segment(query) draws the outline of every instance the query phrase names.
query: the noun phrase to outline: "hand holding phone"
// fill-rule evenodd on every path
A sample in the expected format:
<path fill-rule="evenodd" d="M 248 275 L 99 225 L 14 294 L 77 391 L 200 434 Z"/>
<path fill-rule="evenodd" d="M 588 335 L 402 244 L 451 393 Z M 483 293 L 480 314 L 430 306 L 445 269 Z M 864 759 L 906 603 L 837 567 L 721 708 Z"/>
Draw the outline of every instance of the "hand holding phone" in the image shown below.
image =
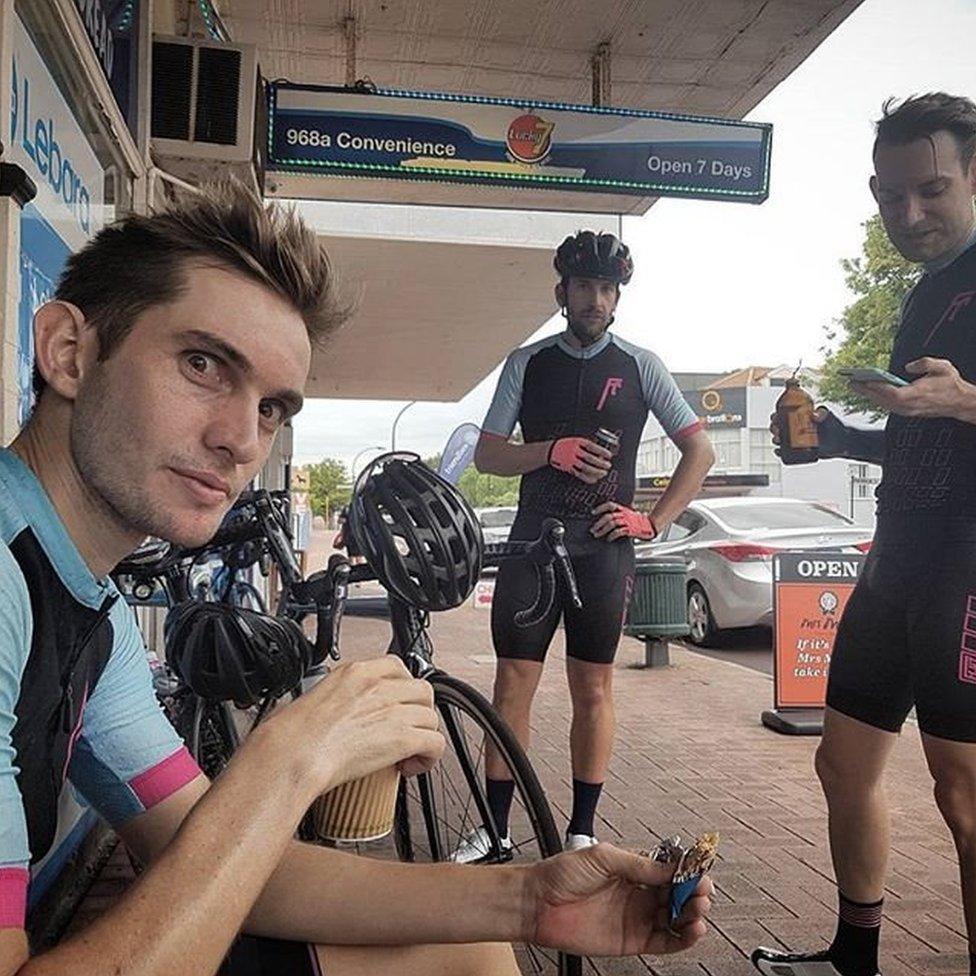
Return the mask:
<path fill-rule="evenodd" d="M 898 387 L 909 385 L 908 381 L 885 370 L 875 367 L 841 367 L 836 371 L 841 375 L 855 382 L 879 382 Z"/>

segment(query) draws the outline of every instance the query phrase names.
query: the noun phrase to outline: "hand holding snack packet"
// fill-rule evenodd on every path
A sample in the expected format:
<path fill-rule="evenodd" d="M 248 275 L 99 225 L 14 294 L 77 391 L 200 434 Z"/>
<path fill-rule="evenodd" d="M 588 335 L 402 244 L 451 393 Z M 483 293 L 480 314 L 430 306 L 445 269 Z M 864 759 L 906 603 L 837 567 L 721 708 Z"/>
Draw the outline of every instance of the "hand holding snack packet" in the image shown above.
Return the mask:
<path fill-rule="evenodd" d="M 719 839 L 719 833 L 705 833 L 690 847 L 684 848 L 678 835 L 664 839 L 646 854 L 653 860 L 659 863 L 673 865 L 675 870 L 671 885 L 670 906 L 670 914 L 672 923 L 678 918 L 685 904 L 695 891 L 701 878 L 711 867 L 715 860 Z"/>

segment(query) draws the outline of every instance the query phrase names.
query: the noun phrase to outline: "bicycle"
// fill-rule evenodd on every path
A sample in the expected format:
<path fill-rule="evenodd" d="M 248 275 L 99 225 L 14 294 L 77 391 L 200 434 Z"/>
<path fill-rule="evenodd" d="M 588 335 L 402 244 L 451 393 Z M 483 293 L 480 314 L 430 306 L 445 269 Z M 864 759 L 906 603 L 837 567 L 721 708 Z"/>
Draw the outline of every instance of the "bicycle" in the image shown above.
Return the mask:
<path fill-rule="evenodd" d="M 165 607 L 168 611 L 190 600 L 218 600 L 245 607 L 251 588 L 261 603 L 249 609 L 263 610 L 264 600 L 250 582 L 239 601 L 234 586 L 237 573 L 257 563 L 265 576 L 274 563 L 282 580 L 294 582 L 302 577 L 287 535 L 286 493 L 261 490 L 243 493 L 213 538 L 197 548 L 180 548 L 158 540 L 145 544 L 116 566 L 112 575 L 130 605 Z M 270 696 L 248 712 L 234 708 L 231 702 L 201 699 L 163 662 L 152 669 L 155 692 L 169 718 L 198 764 L 211 779 L 218 775 L 249 730 L 264 718 L 277 701 Z M 217 557 L 230 569 L 220 586 L 203 585 L 194 572 L 199 565 Z M 287 584 L 278 603 L 278 612 L 299 622 L 317 607 L 288 599 Z M 327 603 L 332 597 L 326 593 L 323 598 Z"/>
<path fill-rule="evenodd" d="M 429 616 L 391 595 L 392 653 L 397 653 L 413 676 L 428 681 L 434 688 L 434 700 L 449 747 L 437 768 L 400 784 L 393 838 L 398 857 L 410 861 L 450 861 L 464 839 L 475 827 L 484 826 L 491 841 L 479 863 L 491 864 L 548 857 L 561 852 L 562 846 L 544 791 L 523 749 L 488 700 L 472 687 L 433 666 L 433 646 L 428 632 Z M 186 569 L 206 554 L 254 542 L 276 563 L 283 583 L 276 613 L 299 621 L 313 612 L 317 615 L 317 658 L 339 660 L 341 625 L 350 583 L 377 580 L 369 565 L 352 565 L 343 555 L 333 555 L 327 568 L 303 580 L 291 549 L 285 524 L 276 517 L 266 493 L 254 492 L 237 504 L 241 516 L 219 531 L 210 542 L 196 550 L 157 549 L 122 563 L 116 573 L 136 578 L 143 597 L 151 581 L 161 581 L 168 598 L 187 595 Z M 206 774 L 217 775 L 243 739 L 230 703 L 200 699 L 168 672 L 169 687 L 162 688 L 174 724 Z M 496 564 L 511 558 L 530 559 L 537 567 L 539 590 L 537 603 L 522 614 L 527 625 L 547 613 L 556 588 L 554 566 L 558 566 L 571 593 L 576 593 L 575 577 L 563 541 L 563 526 L 550 519 L 535 542 L 507 543 L 486 547 L 486 558 Z M 485 743 L 492 742 L 516 783 L 509 824 L 509 843 L 504 845 L 488 808 L 484 782 Z M 533 972 L 575 976 L 582 971 L 580 959 L 533 946 L 524 948 Z M 248 730 L 262 720 L 278 700 L 268 697 L 251 716 Z M 307 816 L 298 834 L 304 840 L 314 839 L 314 827 Z"/>

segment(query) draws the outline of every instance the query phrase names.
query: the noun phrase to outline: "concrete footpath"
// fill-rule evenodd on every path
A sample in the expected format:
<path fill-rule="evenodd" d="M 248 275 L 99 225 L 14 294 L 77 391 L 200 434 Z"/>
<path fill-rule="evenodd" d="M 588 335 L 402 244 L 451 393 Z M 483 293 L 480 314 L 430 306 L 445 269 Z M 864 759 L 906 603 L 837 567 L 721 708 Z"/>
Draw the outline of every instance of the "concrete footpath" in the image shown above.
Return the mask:
<path fill-rule="evenodd" d="M 653 973 L 668 976 L 744 976 L 753 972 L 747 956 L 759 944 L 816 949 L 832 936 L 836 898 L 826 841 L 826 808 L 811 766 L 818 738 L 781 736 L 760 726 L 759 713 L 771 703 L 772 681 L 763 674 L 672 647 L 670 668 L 641 670 L 642 644 L 624 638 L 615 672 L 618 730 L 617 745 L 599 812 L 600 839 L 644 849 L 658 836 L 676 833 L 688 838 L 710 829 L 721 832 L 720 858 L 713 872 L 718 891 L 709 936 L 693 951 L 664 959 L 597 961 L 590 974 Z M 916 728 L 909 724 L 893 752 L 888 781 L 893 813 L 893 846 L 882 936 L 882 970 L 886 976 L 969 973 L 953 843 L 936 810 Z M 559 828 L 564 830 L 572 794 L 568 750 L 569 708 L 561 633 L 554 642 L 537 701 L 530 754 L 551 802 Z M 468 605 L 432 619 L 437 664 L 490 694 L 493 670 L 487 611 Z M 353 660 L 381 653 L 389 638 L 385 621 L 350 617 L 344 623 L 344 657 Z M 79 924 L 110 902 L 124 884 L 125 867 L 117 856 L 78 919 Z"/>

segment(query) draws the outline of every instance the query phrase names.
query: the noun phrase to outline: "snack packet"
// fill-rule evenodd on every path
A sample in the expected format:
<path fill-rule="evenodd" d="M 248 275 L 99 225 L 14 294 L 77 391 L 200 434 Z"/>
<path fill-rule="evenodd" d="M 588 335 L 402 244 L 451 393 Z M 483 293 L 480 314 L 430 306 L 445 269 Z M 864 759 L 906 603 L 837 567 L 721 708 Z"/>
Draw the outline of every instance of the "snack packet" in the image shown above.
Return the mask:
<path fill-rule="evenodd" d="M 711 867 L 715 859 L 720 836 L 716 831 L 701 835 L 691 847 L 682 846 L 680 837 L 676 835 L 663 840 L 646 854 L 654 861 L 665 864 L 674 865 L 675 871 L 672 880 L 670 898 L 670 917 L 672 923 L 677 920 L 683 907 L 694 892 L 700 879 Z"/>

